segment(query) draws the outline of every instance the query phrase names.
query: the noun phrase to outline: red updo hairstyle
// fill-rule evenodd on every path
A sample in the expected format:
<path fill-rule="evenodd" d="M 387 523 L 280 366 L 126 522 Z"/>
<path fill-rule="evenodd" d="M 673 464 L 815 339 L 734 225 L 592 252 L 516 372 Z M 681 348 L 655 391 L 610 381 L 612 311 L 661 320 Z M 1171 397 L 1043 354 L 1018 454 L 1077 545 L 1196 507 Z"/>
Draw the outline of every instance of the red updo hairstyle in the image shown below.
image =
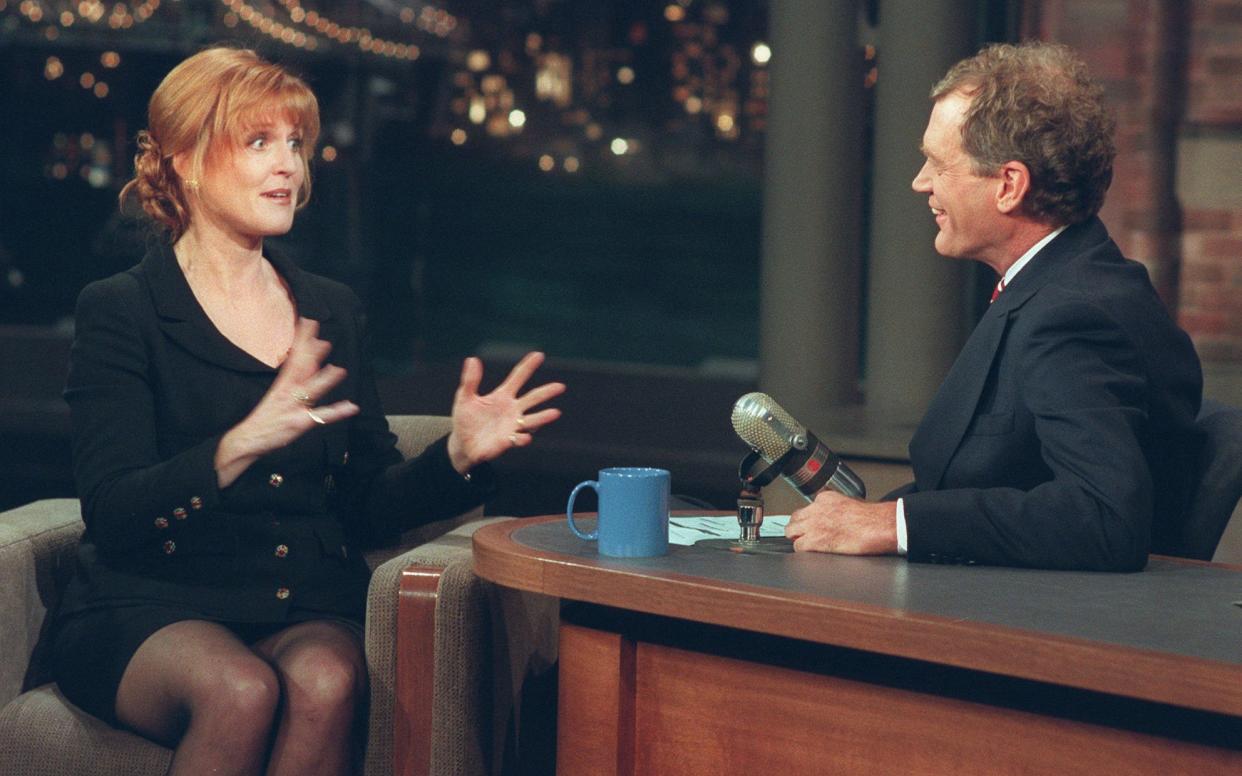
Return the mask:
<path fill-rule="evenodd" d="M 209 157 L 233 151 L 244 143 L 244 135 L 255 126 L 275 117 L 283 117 L 300 130 L 303 140 L 300 152 L 305 180 L 296 196 L 299 209 L 309 200 L 311 185 L 309 162 L 320 129 L 318 103 L 305 81 L 247 49 L 216 47 L 199 52 L 180 63 L 164 78 L 151 97 L 148 108 L 148 128 L 138 133 L 134 178 L 125 185 L 119 196 L 122 204 L 132 192 L 150 218 L 167 229 L 174 243 L 190 225 L 189 199 Z M 174 157 L 186 154 L 185 180 L 174 169 Z"/>

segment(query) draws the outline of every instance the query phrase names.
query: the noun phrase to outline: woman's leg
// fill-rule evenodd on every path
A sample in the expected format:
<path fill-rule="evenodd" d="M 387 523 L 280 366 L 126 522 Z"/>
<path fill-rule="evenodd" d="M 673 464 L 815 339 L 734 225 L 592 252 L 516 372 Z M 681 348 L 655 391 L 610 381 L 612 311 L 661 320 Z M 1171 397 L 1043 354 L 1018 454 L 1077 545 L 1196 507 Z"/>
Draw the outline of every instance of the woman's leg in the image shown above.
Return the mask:
<path fill-rule="evenodd" d="M 178 622 L 160 629 L 141 645 L 126 668 L 118 690 L 116 705 L 117 719 L 142 734 L 176 748 L 170 774 L 258 774 L 263 770 L 281 690 L 274 669 L 227 629 L 215 623 L 191 620 Z"/>
<path fill-rule="evenodd" d="M 350 774 L 353 765 L 353 723 L 366 691 L 366 670 L 363 649 L 359 636 L 347 627 L 335 622 L 323 620 L 297 624 L 274 634 L 253 645 L 254 650 L 268 659 L 276 669 L 283 693 L 283 704 L 267 772 L 272 775 L 291 774 L 302 776 Z"/>

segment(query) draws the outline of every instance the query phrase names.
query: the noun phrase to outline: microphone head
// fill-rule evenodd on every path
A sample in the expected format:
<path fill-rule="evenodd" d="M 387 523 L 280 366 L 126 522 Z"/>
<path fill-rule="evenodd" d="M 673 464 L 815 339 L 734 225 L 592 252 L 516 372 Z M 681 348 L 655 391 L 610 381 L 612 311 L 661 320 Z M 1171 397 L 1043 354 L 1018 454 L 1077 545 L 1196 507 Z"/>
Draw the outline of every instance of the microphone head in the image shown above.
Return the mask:
<path fill-rule="evenodd" d="M 753 392 L 742 396 L 736 401 L 731 414 L 732 424 L 737 435 L 769 462 L 775 461 L 795 447 L 801 449 L 806 446 L 807 430 L 769 396 L 761 392 Z"/>

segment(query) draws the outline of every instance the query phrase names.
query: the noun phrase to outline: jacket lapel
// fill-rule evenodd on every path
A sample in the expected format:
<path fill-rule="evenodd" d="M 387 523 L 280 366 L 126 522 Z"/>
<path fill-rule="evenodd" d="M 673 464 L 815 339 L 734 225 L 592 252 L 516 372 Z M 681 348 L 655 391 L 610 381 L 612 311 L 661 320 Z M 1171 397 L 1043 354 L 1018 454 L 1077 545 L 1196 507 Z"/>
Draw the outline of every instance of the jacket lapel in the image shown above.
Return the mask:
<path fill-rule="evenodd" d="M 933 399 L 909 446 L 911 460 L 919 490 L 933 490 L 939 487 L 941 479 L 972 418 L 1008 323 L 1008 315 L 993 305 L 977 325 Z"/>
<path fill-rule="evenodd" d="M 317 321 L 320 325 L 318 337 L 331 342 L 336 342 L 340 322 L 334 319 L 331 307 L 323 297 L 318 288 L 310 282 L 308 276 L 290 259 L 281 251 L 265 246 L 265 255 L 287 283 L 295 302 L 298 316 Z"/>
<path fill-rule="evenodd" d="M 276 370 L 242 350 L 220 333 L 195 298 L 170 246 L 162 243 L 150 248 L 141 263 L 163 333 L 185 350 L 206 361 L 231 370 L 243 372 L 271 373 Z M 271 250 L 264 253 L 288 283 L 300 315 L 321 321 L 320 338 L 326 338 L 321 324 L 330 316 L 330 309 L 319 297 L 294 263 Z"/>

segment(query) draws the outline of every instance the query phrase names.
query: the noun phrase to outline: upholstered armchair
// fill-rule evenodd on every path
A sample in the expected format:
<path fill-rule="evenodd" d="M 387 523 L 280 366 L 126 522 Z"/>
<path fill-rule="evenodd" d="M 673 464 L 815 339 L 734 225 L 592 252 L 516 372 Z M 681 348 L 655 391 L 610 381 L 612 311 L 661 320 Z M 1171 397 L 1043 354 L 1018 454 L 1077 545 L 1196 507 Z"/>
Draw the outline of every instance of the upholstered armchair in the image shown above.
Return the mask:
<path fill-rule="evenodd" d="M 369 554 L 374 572 L 368 597 L 365 645 L 371 684 L 365 771 L 368 776 L 392 774 L 496 774 L 514 763 L 517 704 L 524 679 L 555 664 L 556 601 L 494 588 L 473 575 L 469 536 L 480 526 L 501 518 L 483 519 L 481 510 L 423 527 L 402 537 L 401 545 Z M 0 776 L 164 775 L 171 760 L 171 751 L 133 734 L 113 728 L 70 704 L 49 680 L 43 643 L 49 611 L 54 609 L 70 572 L 82 524 L 77 500 L 49 498 L 0 514 Z M 448 418 L 433 416 L 393 416 L 388 419 L 405 455 L 414 455 L 448 430 Z"/>

